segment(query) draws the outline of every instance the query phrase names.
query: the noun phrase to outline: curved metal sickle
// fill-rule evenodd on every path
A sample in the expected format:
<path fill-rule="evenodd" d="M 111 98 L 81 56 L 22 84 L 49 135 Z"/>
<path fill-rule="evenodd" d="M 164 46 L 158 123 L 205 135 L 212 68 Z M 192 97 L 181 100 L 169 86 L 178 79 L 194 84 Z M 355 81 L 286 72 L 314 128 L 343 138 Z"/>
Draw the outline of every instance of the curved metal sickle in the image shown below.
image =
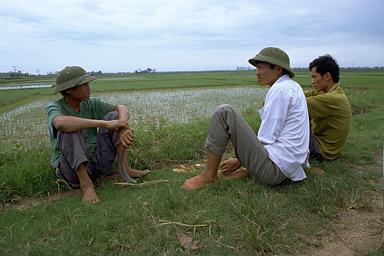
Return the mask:
<path fill-rule="evenodd" d="M 130 177 L 126 172 L 124 168 L 124 150 L 122 150 L 118 157 L 119 163 L 118 162 L 119 169 L 119 173 L 120 175 L 126 182 L 131 183 L 137 183 L 137 181 Z"/>

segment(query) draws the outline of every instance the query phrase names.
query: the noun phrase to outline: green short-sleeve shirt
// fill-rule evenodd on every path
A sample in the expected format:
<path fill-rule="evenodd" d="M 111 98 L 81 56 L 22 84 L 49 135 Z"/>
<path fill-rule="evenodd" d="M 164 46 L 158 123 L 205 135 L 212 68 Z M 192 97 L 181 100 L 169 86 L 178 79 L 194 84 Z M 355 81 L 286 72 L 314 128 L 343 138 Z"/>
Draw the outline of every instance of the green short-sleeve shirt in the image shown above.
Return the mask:
<path fill-rule="evenodd" d="M 51 165 L 55 168 L 61 156 L 61 152 L 58 146 L 57 139 L 57 129 L 53 126 L 53 121 L 55 117 L 64 115 L 69 116 L 74 116 L 82 118 L 89 119 L 102 120 L 106 114 L 116 109 L 116 105 L 111 104 L 103 102 L 97 98 L 90 98 L 89 100 L 81 102 L 80 108 L 80 112 L 78 112 L 73 109 L 67 104 L 63 98 L 57 101 L 51 102 L 47 105 L 46 110 L 48 117 L 48 127 L 51 149 Z M 93 154 L 95 148 L 98 128 L 87 128 L 87 129 L 80 130 L 85 142 L 87 158 Z"/>

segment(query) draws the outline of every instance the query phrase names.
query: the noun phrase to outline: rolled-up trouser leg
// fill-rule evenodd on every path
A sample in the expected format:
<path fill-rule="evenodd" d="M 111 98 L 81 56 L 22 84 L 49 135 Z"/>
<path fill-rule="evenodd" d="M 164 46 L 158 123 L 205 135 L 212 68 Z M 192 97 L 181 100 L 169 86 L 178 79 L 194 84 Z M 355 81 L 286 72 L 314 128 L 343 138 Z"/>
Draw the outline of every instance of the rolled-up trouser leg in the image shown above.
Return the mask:
<path fill-rule="evenodd" d="M 276 165 L 270 160 L 264 147 L 260 142 L 252 129 L 238 113 L 229 105 L 222 105 L 217 108 L 212 117 L 212 119 L 205 145 L 207 149 L 218 155 L 223 155 L 228 142 L 230 139 L 235 150 L 236 155 L 242 164 L 254 178 L 265 184 L 272 185 L 277 185 L 284 181 L 286 177 Z"/>
<path fill-rule="evenodd" d="M 79 184 L 79 180 L 77 176 L 76 171 L 80 164 L 87 164 L 88 160 L 86 156 L 86 152 L 84 142 L 80 132 L 69 132 L 69 133 L 58 131 L 58 140 L 59 146 L 61 150 L 62 155 L 60 159 L 58 168 L 60 169 L 59 177 L 61 176 L 68 182 L 74 184 Z"/>
<path fill-rule="evenodd" d="M 113 163 L 116 156 L 116 145 L 119 143 L 118 132 L 117 130 L 112 130 L 103 128 L 99 128 L 94 155 L 93 155 L 88 163 L 88 167 L 92 174 L 92 178 L 97 178 L 103 176 L 111 174 L 111 168 Z M 104 120 L 114 120 L 118 119 L 118 112 L 111 112 L 104 116 Z"/>

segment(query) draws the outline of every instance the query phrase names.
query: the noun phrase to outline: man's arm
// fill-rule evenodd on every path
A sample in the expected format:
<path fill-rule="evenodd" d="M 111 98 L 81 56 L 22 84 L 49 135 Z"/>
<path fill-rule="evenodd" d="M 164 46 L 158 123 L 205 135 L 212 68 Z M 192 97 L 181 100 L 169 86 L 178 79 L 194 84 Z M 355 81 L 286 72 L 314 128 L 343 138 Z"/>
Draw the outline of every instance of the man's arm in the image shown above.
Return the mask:
<path fill-rule="evenodd" d="M 328 107 L 329 103 L 327 101 L 327 97 L 323 94 L 321 95 L 306 97 L 308 108 L 308 109 L 311 119 L 325 118 L 329 115 L 329 111 Z"/>
<path fill-rule="evenodd" d="M 119 136 L 121 141 L 124 146 L 128 147 L 133 141 L 133 134 L 128 125 L 129 113 L 128 109 L 123 105 L 118 105 L 115 110 L 118 112 L 119 120 L 104 120 L 90 119 L 82 118 L 74 116 L 60 115 L 54 117 L 52 123 L 55 128 L 64 132 L 74 132 L 79 131 L 86 128 L 96 128 L 117 129 L 121 129 Z"/>
<path fill-rule="evenodd" d="M 258 137 L 261 143 L 265 145 L 271 144 L 275 143 L 281 132 L 284 127 L 289 106 L 289 96 L 285 94 L 281 90 L 275 91 L 265 103 L 263 110 L 264 110 L 262 118 L 260 127 L 258 133 Z"/>
<path fill-rule="evenodd" d="M 70 116 L 61 114 L 54 117 L 52 123 L 55 128 L 62 131 L 67 132 L 73 132 L 81 130 L 87 128 L 99 128 L 97 127 L 111 129 L 128 128 L 129 110 L 123 105 L 118 105 L 114 110 L 118 112 L 119 120 L 109 120 L 111 121 L 92 119 L 88 119 L 74 116 Z"/>
<path fill-rule="evenodd" d="M 317 96 L 318 95 L 324 94 L 325 93 L 321 91 L 311 90 L 307 91 L 303 89 L 303 90 L 305 97 Z"/>
<path fill-rule="evenodd" d="M 60 116 L 56 116 L 53 120 L 53 124 L 57 130 L 60 130 L 66 132 L 73 132 L 78 131 L 82 129 L 89 128 L 101 127 L 104 128 L 120 128 L 114 124 L 110 123 L 111 121 L 88 119 L 73 116 L 59 115 Z"/>

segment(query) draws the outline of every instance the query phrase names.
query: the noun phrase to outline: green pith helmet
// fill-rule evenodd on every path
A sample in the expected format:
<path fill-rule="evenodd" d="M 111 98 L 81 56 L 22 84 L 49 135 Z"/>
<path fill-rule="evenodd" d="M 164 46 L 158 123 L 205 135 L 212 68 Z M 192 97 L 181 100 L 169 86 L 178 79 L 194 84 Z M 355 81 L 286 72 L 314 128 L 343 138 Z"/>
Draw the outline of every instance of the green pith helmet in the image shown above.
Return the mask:
<path fill-rule="evenodd" d="M 61 71 L 59 73 L 56 79 L 56 83 L 54 93 L 59 92 L 76 86 L 82 84 L 95 80 L 97 78 L 92 74 L 88 73 L 82 68 L 78 66 L 67 66 Z"/>
<path fill-rule="evenodd" d="M 259 62 L 265 62 L 279 66 L 286 70 L 291 78 L 294 77 L 294 73 L 291 68 L 290 66 L 290 62 L 289 57 L 284 51 L 278 48 L 272 47 L 269 47 L 262 49 L 256 56 L 250 59 L 249 58 L 249 63 L 253 65 L 254 67 Z"/>

